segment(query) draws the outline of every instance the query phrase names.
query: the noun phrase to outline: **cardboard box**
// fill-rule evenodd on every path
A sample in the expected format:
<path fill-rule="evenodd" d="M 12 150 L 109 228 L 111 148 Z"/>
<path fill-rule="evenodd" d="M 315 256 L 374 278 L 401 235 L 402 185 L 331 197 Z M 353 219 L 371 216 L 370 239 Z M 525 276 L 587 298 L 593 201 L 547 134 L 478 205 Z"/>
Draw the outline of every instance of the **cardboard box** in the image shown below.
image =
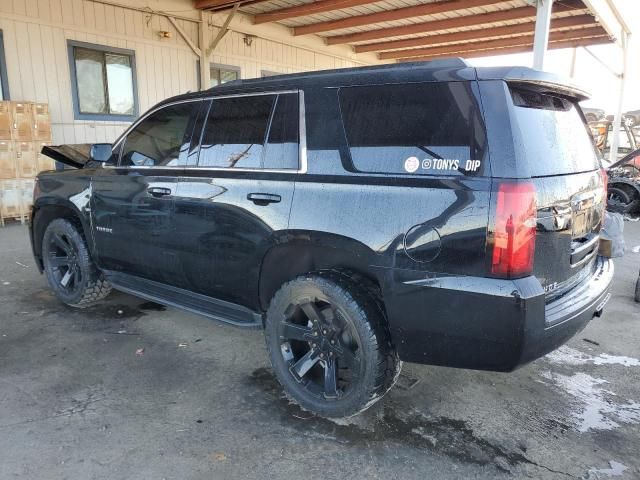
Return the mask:
<path fill-rule="evenodd" d="M 23 102 L 11 102 L 12 135 L 12 139 L 15 141 L 25 142 L 33 140 L 33 129 L 34 121 L 32 107 L 33 103 Z"/>
<path fill-rule="evenodd" d="M 0 140 L 10 140 L 12 137 L 12 126 L 13 124 L 11 114 L 11 101 L 0 101 Z"/>
<path fill-rule="evenodd" d="M 18 169 L 18 178 L 31 178 L 35 177 L 38 171 L 37 168 L 37 162 L 34 142 L 14 142 L 14 148 Z"/>
<path fill-rule="evenodd" d="M 0 179 L 15 179 L 17 176 L 17 165 L 15 155 L 13 149 L 13 143 L 9 140 L 0 140 Z"/>

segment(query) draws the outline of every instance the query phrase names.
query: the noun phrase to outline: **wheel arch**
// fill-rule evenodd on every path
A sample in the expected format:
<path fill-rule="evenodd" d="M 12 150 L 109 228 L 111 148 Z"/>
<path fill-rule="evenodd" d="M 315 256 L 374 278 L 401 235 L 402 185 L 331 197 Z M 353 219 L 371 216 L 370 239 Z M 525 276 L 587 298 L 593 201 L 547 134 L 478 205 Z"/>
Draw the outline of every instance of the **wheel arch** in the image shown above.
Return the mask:
<path fill-rule="evenodd" d="M 342 271 L 350 275 L 362 276 L 374 284 L 375 289 L 381 290 L 381 280 L 374 266 L 376 253 L 367 246 L 356 240 L 339 235 L 324 232 L 308 231 L 289 235 L 266 252 L 261 263 L 259 278 L 259 301 L 260 307 L 264 312 L 268 308 L 269 302 L 280 286 L 298 276 L 309 272 L 321 270 L 335 270 Z"/>
<path fill-rule="evenodd" d="M 31 239 L 34 255 L 38 268 L 41 273 L 44 269 L 42 258 L 42 239 L 47 226 L 54 220 L 60 218 L 64 218 L 73 222 L 80 230 L 86 241 L 87 246 L 91 255 L 94 255 L 89 219 L 84 216 L 73 203 L 66 201 L 51 199 L 40 199 L 34 204 L 31 216 Z"/>

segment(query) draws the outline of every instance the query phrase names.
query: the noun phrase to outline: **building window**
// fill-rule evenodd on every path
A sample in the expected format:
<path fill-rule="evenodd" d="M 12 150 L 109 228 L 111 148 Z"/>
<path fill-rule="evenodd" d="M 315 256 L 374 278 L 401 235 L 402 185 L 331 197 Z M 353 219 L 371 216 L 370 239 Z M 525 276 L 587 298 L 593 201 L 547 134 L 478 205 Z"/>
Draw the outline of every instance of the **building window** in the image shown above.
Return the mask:
<path fill-rule="evenodd" d="M 212 64 L 210 66 L 210 87 L 214 87 L 231 81 L 238 80 L 240 77 L 240 68 L 238 67 L 226 65 Z"/>
<path fill-rule="evenodd" d="M 70 41 L 68 45 L 71 71 L 72 89 L 75 117 L 77 119 L 110 120 L 133 120 L 137 115 L 138 110 L 135 65 L 135 55 L 133 51 Z"/>
<path fill-rule="evenodd" d="M 9 100 L 9 93 L 7 72 L 4 51 L 3 33 L 0 29 L 0 100 Z"/>

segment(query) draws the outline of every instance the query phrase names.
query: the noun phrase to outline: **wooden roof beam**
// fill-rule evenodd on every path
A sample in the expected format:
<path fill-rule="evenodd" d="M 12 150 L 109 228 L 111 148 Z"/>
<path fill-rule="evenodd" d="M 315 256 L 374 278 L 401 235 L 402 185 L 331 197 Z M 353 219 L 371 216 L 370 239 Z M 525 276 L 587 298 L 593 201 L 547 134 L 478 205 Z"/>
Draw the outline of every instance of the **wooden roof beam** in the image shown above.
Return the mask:
<path fill-rule="evenodd" d="M 343 35 L 326 37 L 326 43 L 330 45 L 354 43 L 386 38 L 390 37 L 432 32 L 441 30 L 465 27 L 471 24 L 476 25 L 507 21 L 530 19 L 535 18 L 536 8 L 527 6 L 505 10 L 474 15 L 451 18 L 410 25 L 405 25 Z M 576 12 L 587 13 L 587 10 L 581 2 L 572 0 L 566 0 L 561 3 L 554 3 L 553 13 L 570 12 Z"/>
<path fill-rule="evenodd" d="M 518 24 L 499 27 L 494 27 L 450 33 L 429 35 L 430 36 L 409 39 L 357 45 L 353 48 L 356 53 L 371 52 L 433 45 L 447 43 L 452 43 L 464 41 L 481 40 L 509 35 L 526 34 L 534 34 L 535 22 L 527 22 Z M 593 16 L 589 15 L 579 15 L 567 17 L 558 18 L 551 21 L 551 31 L 555 30 L 574 27 L 596 26 L 597 24 Z"/>
<path fill-rule="evenodd" d="M 487 49 L 488 50 L 463 51 L 451 54 L 447 53 L 400 59 L 397 61 L 401 63 L 409 62 L 428 61 L 441 58 L 461 57 L 466 58 L 476 58 L 508 54 L 532 52 L 533 44 L 532 41 L 530 44 L 511 47 Z M 593 45 L 613 43 L 613 40 L 608 35 L 580 39 L 576 39 L 553 42 L 549 42 L 548 49 L 574 48 Z"/>
<path fill-rule="evenodd" d="M 231 8 L 236 4 L 245 5 L 263 2 L 269 0 L 195 0 L 194 4 L 194 8 L 200 10 L 221 10 Z"/>
<path fill-rule="evenodd" d="M 363 5 L 373 3 L 375 3 L 375 0 L 319 0 L 311 3 L 280 9 L 255 15 L 253 18 L 253 24 L 260 24 L 270 22 L 274 22 L 297 17 L 304 16 Z"/>
<path fill-rule="evenodd" d="M 341 29 L 374 24 L 384 22 L 448 12 L 469 8 L 488 6 L 506 2 L 506 0 L 447 0 L 390 10 L 369 14 L 348 17 L 341 19 L 321 22 L 302 26 L 294 28 L 294 36 L 318 33 Z"/>
<path fill-rule="evenodd" d="M 451 54 L 462 52 L 477 50 L 484 50 L 525 45 L 533 45 L 533 34 L 530 35 L 479 42 L 469 42 L 456 45 L 446 45 L 438 47 L 421 48 L 386 52 L 382 52 L 377 56 L 382 60 L 417 57 L 421 57 L 436 54 Z M 591 37 L 595 37 L 608 34 L 601 26 L 589 28 L 554 32 L 549 35 L 550 41 L 555 41 L 574 40 Z"/>

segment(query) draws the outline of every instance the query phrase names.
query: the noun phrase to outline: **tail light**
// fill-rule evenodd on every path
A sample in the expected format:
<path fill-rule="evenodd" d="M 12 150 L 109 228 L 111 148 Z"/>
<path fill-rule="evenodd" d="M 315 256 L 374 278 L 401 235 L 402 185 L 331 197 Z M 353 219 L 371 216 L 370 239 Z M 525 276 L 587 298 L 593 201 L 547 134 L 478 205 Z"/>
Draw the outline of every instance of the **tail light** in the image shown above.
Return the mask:
<path fill-rule="evenodd" d="M 491 275 L 502 278 L 517 278 L 531 274 L 533 267 L 536 232 L 536 218 L 537 214 L 536 205 L 535 188 L 532 183 L 503 182 L 499 185 L 496 197 L 495 217 L 493 229 L 493 241 L 491 257 Z"/>
<path fill-rule="evenodd" d="M 607 172 L 605 168 L 601 168 L 600 171 L 600 175 L 602 180 L 603 186 L 603 204 L 606 209 L 607 200 L 608 180 L 608 176 Z"/>

